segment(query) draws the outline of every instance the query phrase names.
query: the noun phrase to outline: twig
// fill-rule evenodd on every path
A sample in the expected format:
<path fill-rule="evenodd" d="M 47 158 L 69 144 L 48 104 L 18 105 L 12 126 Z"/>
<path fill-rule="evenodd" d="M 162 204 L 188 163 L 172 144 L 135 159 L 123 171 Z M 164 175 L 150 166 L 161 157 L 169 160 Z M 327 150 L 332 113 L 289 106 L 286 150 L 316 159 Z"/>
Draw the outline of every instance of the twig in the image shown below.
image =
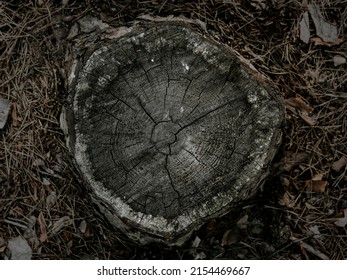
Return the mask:
<path fill-rule="evenodd" d="M 320 252 L 321 251 L 315 249 L 310 245 L 306 243 L 301 240 L 294 237 L 291 237 L 290 240 L 296 243 L 299 243 L 304 249 L 313 254 L 321 259 L 325 260 L 329 260 L 330 258 L 324 254 Z"/>
<path fill-rule="evenodd" d="M 19 223 L 9 220 L 5 219 L 2 221 L 5 222 L 5 223 L 13 225 L 21 228 L 25 230 L 29 228 L 28 227 Z"/>

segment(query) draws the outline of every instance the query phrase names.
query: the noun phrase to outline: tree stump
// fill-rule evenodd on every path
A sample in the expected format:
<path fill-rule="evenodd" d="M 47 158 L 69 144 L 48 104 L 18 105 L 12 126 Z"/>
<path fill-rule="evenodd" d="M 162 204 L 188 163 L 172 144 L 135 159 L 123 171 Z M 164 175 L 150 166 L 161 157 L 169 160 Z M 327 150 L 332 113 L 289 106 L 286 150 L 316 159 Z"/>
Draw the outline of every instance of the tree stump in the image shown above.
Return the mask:
<path fill-rule="evenodd" d="M 93 199 L 112 224 L 139 243 L 161 241 L 169 244 L 182 244 L 192 232 L 209 219 L 223 215 L 232 209 L 237 203 L 253 196 L 268 173 L 267 166 L 275 154 L 280 138 L 280 128 L 283 112 L 281 104 L 259 78 L 228 49 L 202 36 L 185 24 L 169 23 L 160 23 L 137 27 L 117 38 L 101 45 L 80 61 L 71 76 L 69 103 L 66 112 L 66 123 L 68 130 L 68 145 L 74 157 L 77 166 L 91 191 Z"/>

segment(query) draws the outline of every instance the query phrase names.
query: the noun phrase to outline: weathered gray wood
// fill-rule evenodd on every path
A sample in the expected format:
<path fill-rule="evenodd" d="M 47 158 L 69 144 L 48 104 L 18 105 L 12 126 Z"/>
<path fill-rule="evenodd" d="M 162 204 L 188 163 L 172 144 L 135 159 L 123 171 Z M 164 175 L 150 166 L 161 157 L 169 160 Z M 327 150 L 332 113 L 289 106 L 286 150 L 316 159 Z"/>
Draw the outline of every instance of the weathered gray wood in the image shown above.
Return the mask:
<path fill-rule="evenodd" d="M 149 27 L 141 27 L 99 47 L 82 61 L 72 75 L 73 79 L 70 85 L 70 102 L 66 116 L 69 136 L 68 145 L 86 182 L 91 188 L 94 200 L 112 224 L 140 242 L 161 241 L 170 244 L 180 244 L 196 229 L 209 219 L 224 214 L 232 209 L 233 205 L 254 195 L 267 173 L 267 165 L 274 155 L 280 136 L 280 126 L 282 119 L 282 106 L 238 59 L 228 50 L 194 32 L 186 25 L 165 23 Z"/>

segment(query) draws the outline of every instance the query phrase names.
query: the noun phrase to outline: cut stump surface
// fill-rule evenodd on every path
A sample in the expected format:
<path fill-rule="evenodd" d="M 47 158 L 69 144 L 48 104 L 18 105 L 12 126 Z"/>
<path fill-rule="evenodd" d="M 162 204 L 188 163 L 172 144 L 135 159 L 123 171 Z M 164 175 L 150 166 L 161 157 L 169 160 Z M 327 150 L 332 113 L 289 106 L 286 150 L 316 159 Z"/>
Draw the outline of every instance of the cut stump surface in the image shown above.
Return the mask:
<path fill-rule="evenodd" d="M 70 103 L 66 112 L 66 122 L 68 130 L 68 145 L 74 156 L 78 168 L 92 191 L 94 200 L 112 224 L 139 242 L 162 241 L 169 244 L 180 244 L 187 239 L 192 231 L 198 228 L 207 220 L 232 210 L 233 205 L 254 195 L 267 173 L 267 165 L 272 159 L 280 139 L 280 126 L 283 114 L 281 104 L 238 58 L 227 49 L 193 31 L 190 27 L 180 24 L 164 23 L 133 29 L 118 38 L 98 47 L 75 68 L 70 85 Z"/>

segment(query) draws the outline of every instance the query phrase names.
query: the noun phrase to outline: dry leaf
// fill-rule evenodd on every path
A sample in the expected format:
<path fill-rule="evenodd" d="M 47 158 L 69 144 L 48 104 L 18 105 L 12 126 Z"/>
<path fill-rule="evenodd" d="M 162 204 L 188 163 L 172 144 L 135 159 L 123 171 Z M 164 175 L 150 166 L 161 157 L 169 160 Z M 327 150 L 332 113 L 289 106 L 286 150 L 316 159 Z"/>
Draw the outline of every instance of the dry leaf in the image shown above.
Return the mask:
<path fill-rule="evenodd" d="M 341 44 L 344 40 L 342 38 L 338 38 L 336 39 L 336 43 L 331 43 L 323 41 L 321 38 L 317 37 L 312 37 L 311 39 L 310 37 L 310 42 L 312 42 L 315 44 L 313 45 L 328 46 L 328 47 Z"/>
<path fill-rule="evenodd" d="M 287 187 L 291 186 L 290 185 L 290 181 L 287 177 L 281 176 L 280 179 L 280 183 L 281 181 L 282 186 Z"/>
<path fill-rule="evenodd" d="M 42 184 L 44 186 L 48 186 L 52 183 L 48 180 L 50 179 L 44 178 L 43 177 Z"/>
<path fill-rule="evenodd" d="M 7 246 L 7 244 L 6 240 L 2 237 L 0 237 L 0 253 L 4 252 Z"/>
<path fill-rule="evenodd" d="M 346 58 L 340 55 L 335 55 L 333 58 L 334 66 L 338 66 L 346 63 Z"/>
<path fill-rule="evenodd" d="M 225 233 L 223 235 L 221 242 L 221 246 L 228 246 L 233 244 L 239 241 L 240 239 L 240 230 L 236 228 L 234 229 L 225 231 Z"/>
<path fill-rule="evenodd" d="M 316 238 L 320 237 L 320 233 L 321 234 L 319 230 L 319 227 L 316 225 L 312 226 L 309 228 L 309 234 L 314 236 Z"/>
<path fill-rule="evenodd" d="M 197 235 L 192 243 L 191 247 L 194 248 L 195 248 L 199 247 L 201 240 Z"/>
<path fill-rule="evenodd" d="M 301 163 L 306 163 L 309 156 L 308 154 L 304 152 L 294 153 L 287 152 L 285 157 L 284 160 L 284 164 L 283 169 L 288 172 L 292 170 L 293 167 L 297 166 Z"/>
<path fill-rule="evenodd" d="M 81 233 L 85 233 L 87 228 L 87 224 L 85 220 L 83 220 L 80 224 L 79 228 L 81 232 Z"/>
<path fill-rule="evenodd" d="M 16 104 L 13 104 L 11 112 L 12 124 L 14 127 L 18 127 L 20 123 L 22 121 L 22 117 L 21 119 L 17 114 L 17 108 Z"/>
<path fill-rule="evenodd" d="M 318 181 L 322 180 L 323 176 L 323 174 L 319 173 L 317 174 L 315 174 L 312 178 L 312 180 L 317 181 Z"/>
<path fill-rule="evenodd" d="M 20 237 L 15 237 L 17 238 L 10 239 L 8 242 L 8 249 L 9 249 L 11 253 L 11 257 L 9 258 L 12 260 L 31 260 L 32 254 L 32 250 L 28 243 L 24 238 Z"/>
<path fill-rule="evenodd" d="M 37 219 L 38 222 L 40 227 L 40 234 L 39 239 L 41 242 L 45 242 L 47 239 L 48 238 L 47 233 L 45 220 L 42 212 L 40 212 Z"/>
<path fill-rule="evenodd" d="M 237 224 L 238 228 L 242 229 L 246 229 L 248 224 L 249 224 L 248 219 L 248 215 L 244 215 L 244 216 L 240 218 L 237 222 Z"/>
<path fill-rule="evenodd" d="M 66 248 L 67 250 L 67 255 L 71 254 L 72 250 L 71 251 L 73 244 L 73 240 L 70 240 L 67 244 Z"/>
<path fill-rule="evenodd" d="M 33 166 L 44 166 L 45 164 L 45 163 L 41 158 L 37 158 L 33 161 L 32 165 L 33 163 Z"/>
<path fill-rule="evenodd" d="M 77 36 L 79 31 L 79 25 L 76 23 L 74 23 L 71 28 L 69 33 L 67 37 L 67 40 L 71 40 Z"/>
<path fill-rule="evenodd" d="M 311 191 L 318 193 L 323 193 L 325 190 L 328 184 L 328 182 L 324 180 L 322 180 L 323 176 L 322 174 L 317 174 L 313 176 L 311 180 L 306 181 L 306 182 L 305 186 Z"/>
<path fill-rule="evenodd" d="M 10 101 L 6 100 L 7 99 L 0 98 L 0 129 L 3 129 L 7 121 L 10 110 L 11 104 L 10 106 Z"/>
<path fill-rule="evenodd" d="M 311 188 L 313 192 L 319 193 L 323 193 L 325 190 L 327 186 L 328 182 L 326 181 L 316 181 L 312 180 L 311 184 Z"/>
<path fill-rule="evenodd" d="M 78 20 L 78 24 L 79 24 L 81 32 L 86 33 L 90 33 L 96 30 L 103 30 L 109 28 L 109 25 L 98 19 L 94 17 L 90 16 L 86 16 Z"/>
<path fill-rule="evenodd" d="M 64 230 L 63 233 L 64 237 L 67 239 L 71 239 L 72 237 L 72 235 L 70 231 L 68 231 Z"/>
<path fill-rule="evenodd" d="M 201 260 L 206 259 L 207 256 L 206 255 L 204 252 L 200 252 L 192 254 L 194 255 L 194 260 Z"/>
<path fill-rule="evenodd" d="M 335 224 L 336 226 L 341 227 L 345 227 L 347 223 L 347 209 L 345 209 L 344 212 L 344 216 L 345 217 L 336 219 Z"/>
<path fill-rule="evenodd" d="M 303 15 L 302 20 L 300 22 L 300 38 L 304 43 L 308 44 L 309 42 L 310 37 L 309 16 L 308 12 L 305 12 Z"/>
<path fill-rule="evenodd" d="M 9 215 L 16 218 L 22 217 L 24 216 L 24 212 L 23 209 L 18 206 L 16 206 L 12 208 L 9 211 Z"/>
<path fill-rule="evenodd" d="M 57 200 L 57 197 L 56 192 L 52 191 L 46 198 L 46 205 L 49 210 L 56 202 Z"/>
<path fill-rule="evenodd" d="M 316 121 L 316 117 L 312 115 L 313 109 L 312 107 L 307 104 L 299 97 L 294 97 L 296 98 L 290 98 L 285 100 L 285 107 L 289 110 L 295 114 L 297 114 L 308 124 L 312 126 L 315 125 Z"/>
<path fill-rule="evenodd" d="M 337 32 L 337 27 L 334 25 L 326 21 L 323 16 L 319 8 L 319 6 L 313 3 L 308 5 L 308 9 L 309 11 L 315 26 L 316 34 L 319 37 L 326 43 L 333 44 L 337 44 L 341 43 L 339 40 Z"/>
<path fill-rule="evenodd" d="M 54 223 L 50 231 L 50 234 L 53 235 L 57 234 L 61 229 L 72 224 L 73 221 L 72 220 L 69 216 L 64 216 Z"/>
<path fill-rule="evenodd" d="M 335 171 L 339 172 L 341 169 L 347 165 L 347 157 L 343 156 L 337 161 L 336 161 L 333 163 L 331 168 Z"/>
<path fill-rule="evenodd" d="M 294 196 L 290 194 L 290 193 L 286 191 L 281 199 L 278 201 L 279 205 L 288 207 L 289 208 L 293 208 L 295 205 Z"/>

